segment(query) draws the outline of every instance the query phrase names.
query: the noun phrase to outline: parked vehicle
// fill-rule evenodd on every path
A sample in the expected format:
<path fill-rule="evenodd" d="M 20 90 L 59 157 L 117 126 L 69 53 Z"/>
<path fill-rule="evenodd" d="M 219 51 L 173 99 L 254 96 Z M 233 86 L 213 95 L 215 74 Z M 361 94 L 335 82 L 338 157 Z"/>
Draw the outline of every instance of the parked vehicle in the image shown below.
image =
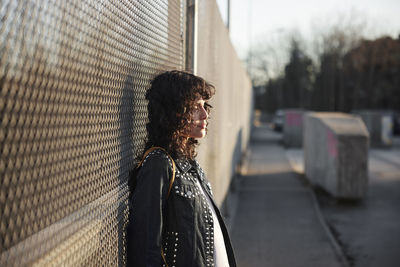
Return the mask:
<path fill-rule="evenodd" d="M 393 125 L 393 135 L 400 135 L 400 111 L 396 111 L 392 113 Z"/>
<path fill-rule="evenodd" d="M 273 120 L 273 129 L 278 132 L 283 130 L 284 120 L 284 111 L 282 110 L 277 110 L 274 115 Z"/>

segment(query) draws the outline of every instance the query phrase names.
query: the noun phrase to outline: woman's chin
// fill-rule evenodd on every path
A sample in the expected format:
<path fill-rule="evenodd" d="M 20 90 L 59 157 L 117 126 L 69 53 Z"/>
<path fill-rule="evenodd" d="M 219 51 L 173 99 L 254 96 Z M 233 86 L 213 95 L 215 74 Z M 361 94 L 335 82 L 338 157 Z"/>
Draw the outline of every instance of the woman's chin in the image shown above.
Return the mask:
<path fill-rule="evenodd" d="M 203 129 L 197 133 L 196 134 L 194 137 L 194 138 L 199 139 L 204 138 L 206 135 L 206 131 L 207 130 Z"/>
<path fill-rule="evenodd" d="M 185 135 L 187 137 L 196 139 L 200 139 L 205 137 L 207 132 L 206 129 L 206 128 L 202 129 L 197 129 L 194 131 L 192 130 L 189 134 Z"/>

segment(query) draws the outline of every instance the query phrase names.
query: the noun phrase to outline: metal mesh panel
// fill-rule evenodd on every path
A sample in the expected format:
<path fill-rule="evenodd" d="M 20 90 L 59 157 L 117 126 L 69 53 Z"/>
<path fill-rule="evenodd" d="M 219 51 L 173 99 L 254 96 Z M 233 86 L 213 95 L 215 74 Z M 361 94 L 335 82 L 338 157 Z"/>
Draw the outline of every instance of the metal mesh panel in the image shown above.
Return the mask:
<path fill-rule="evenodd" d="M 214 84 L 216 88 L 216 95 L 212 98 L 211 103 L 214 107 L 212 111 L 208 134 L 200 147 L 199 158 L 212 184 L 217 205 L 221 205 L 226 196 L 235 167 L 248 143 L 250 128 L 250 118 L 252 110 L 252 90 L 250 80 L 231 43 L 228 31 L 221 18 L 216 1 L 212 0 L 197 1 L 198 5 L 197 50 L 197 61 L 196 66 L 197 74 Z"/>
<path fill-rule="evenodd" d="M 145 144 L 147 115 L 144 93 L 155 73 L 165 69 L 183 69 L 183 5 L 180 0 L 140 1 L 100 1 L 96 0 L 56 1 L 21 1 L 1 1 L 0 12 L 0 108 L 1 118 L 0 141 L 0 173 L 1 177 L 0 196 L 0 266 L 43 265 L 122 265 L 124 260 L 124 227 L 127 217 L 126 199 L 128 195 L 127 182 L 128 170 L 133 166 L 135 153 Z"/>

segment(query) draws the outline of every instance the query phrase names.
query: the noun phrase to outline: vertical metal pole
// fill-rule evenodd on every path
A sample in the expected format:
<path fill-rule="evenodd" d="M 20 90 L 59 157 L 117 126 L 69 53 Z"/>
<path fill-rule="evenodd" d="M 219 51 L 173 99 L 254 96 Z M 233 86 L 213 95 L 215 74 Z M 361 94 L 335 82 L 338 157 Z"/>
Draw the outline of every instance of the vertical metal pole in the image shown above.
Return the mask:
<path fill-rule="evenodd" d="M 252 52 L 252 23 L 251 19 L 252 15 L 252 0 L 249 0 L 248 11 L 248 38 L 249 42 L 248 55 L 248 63 L 247 65 L 248 73 L 250 77 L 252 82 L 253 82 L 252 75 L 252 61 L 253 57 Z"/>
<path fill-rule="evenodd" d="M 230 26 L 230 0 L 227 0 L 227 28 L 229 32 Z"/>
<path fill-rule="evenodd" d="M 194 34 L 193 49 L 193 74 L 195 74 L 197 75 L 197 57 L 198 31 L 198 0 L 195 0 L 194 3 L 194 28 L 193 32 L 194 30 L 193 36 Z"/>
<path fill-rule="evenodd" d="M 198 13 L 197 8 L 197 0 L 187 0 L 187 7 L 186 11 L 187 16 L 186 23 L 186 55 L 185 70 L 194 74 L 196 74 L 197 70 L 197 29 L 198 25 L 197 20 L 198 22 L 197 13 Z"/>

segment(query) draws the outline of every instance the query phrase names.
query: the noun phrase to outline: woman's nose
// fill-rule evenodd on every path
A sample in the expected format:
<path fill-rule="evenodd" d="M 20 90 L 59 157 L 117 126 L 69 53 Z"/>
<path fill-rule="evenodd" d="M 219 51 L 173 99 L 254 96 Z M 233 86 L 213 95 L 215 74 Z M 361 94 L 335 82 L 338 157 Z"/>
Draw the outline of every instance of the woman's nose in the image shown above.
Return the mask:
<path fill-rule="evenodd" d="M 203 106 L 201 109 L 201 118 L 202 120 L 206 120 L 208 118 L 208 114 L 205 108 Z"/>

